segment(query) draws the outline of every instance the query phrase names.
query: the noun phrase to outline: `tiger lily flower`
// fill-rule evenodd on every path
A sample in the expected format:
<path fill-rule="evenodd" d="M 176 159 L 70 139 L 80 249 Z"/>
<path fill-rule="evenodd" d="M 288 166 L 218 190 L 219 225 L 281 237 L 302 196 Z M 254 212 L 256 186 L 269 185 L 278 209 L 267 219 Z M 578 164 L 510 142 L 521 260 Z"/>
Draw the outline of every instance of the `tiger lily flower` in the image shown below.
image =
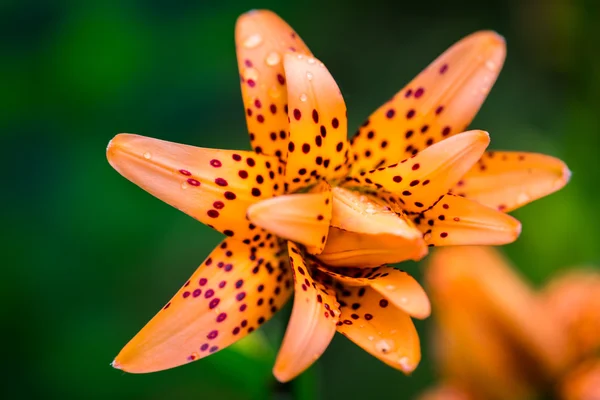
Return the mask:
<path fill-rule="evenodd" d="M 430 311 L 429 300 L 418 283 L 407 274 L 384 264 L 424 258 L 430 246 L 465 244 L 504 244 L 515 240 L 521 229 L 518 221 L 503 213 L 559 189 L 569 177 L 561 161 L 543 155 L 515 153 L 484 153 L 490 139 L 485 131 L 460 132 L 472 119 L 497 75 L 505 53 L 504 41 L 494 32 L 479 32 L 455 44 L 389 102 L 373 114 L 348 143 L 346 107 L 339 88 L 328 71 L 287 24 L 270 11 L 255 11 L 242 15 L 236 25 L 236 45 L 243 99 L 253 152 L 199 148 L 130 134 L 118 134 L 107 147 L 108 162 L 121 174 L 150 193 L 227 236 L 169 302 L 119 353 L 112 366 L 130 372 L 151 372 L 178 366 L 214 353 L 255 330 L 280 309 L 295 290 L 292 314 L 273 372 L 277 379 L 288 382 L 312 364 L 325 350 L 337 330 L 383 362 L 408 374 L 420 361 L 420 343 L 411 318 L 426 318 Z"/>
<path fill-rule="evenodd" d="M 498 251 L 489 247 L 464 247 L 438 249 L 430 258 L 426 272 L 426 281 L 435 312 L 434 350 L 442 380 L 441 385 L 422 396 L 421 400 L 530 399 L 552 394 L 557 399 L 592 399 L 584 393 L 600 393 L 600 359 L 595 358 L 600 346 L 598 335 L 600 327 L 600 306 L 597 294 L 600 290 L 600 274 L 596 271 L 578 270 L 556 278 L 541 291 L 535 291 L 514 270 Z"/>

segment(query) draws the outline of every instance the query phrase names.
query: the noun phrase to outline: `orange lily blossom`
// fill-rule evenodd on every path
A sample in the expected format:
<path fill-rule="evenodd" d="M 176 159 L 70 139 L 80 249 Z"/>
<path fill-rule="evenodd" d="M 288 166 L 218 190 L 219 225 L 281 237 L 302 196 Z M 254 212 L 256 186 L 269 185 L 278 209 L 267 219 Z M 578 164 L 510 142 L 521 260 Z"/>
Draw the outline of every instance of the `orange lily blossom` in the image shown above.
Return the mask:
<path fill-rule="evenodd" d="M 489 247 L 464 247 L 439 249 L 430 257 L 426 273 L 426 281 L 435 311 L 434 352 L 442 380 L 441 385 L 421 396 L 421 400 L 490 400 L 551 398 L 567 400 L 588 400 L 600 398 L 600 359 L 596 357 L 600 346 L 600 299 L 600 273 L 591 269 L 575 270 L 556 278 L 542 290 L 536 292 L 516 273 L 498 251 Z"/>
<path fill-rule="evenodd" d="M 429 300 L 420 285 L 408 274 L 383 264 L 424 258 L 430 246 L 466 244 L 502 244 L 514 241 L 520 232 L 520 222 L 500 211 L 511 210 L 561 188 L 568 180 L 568 171 L 561 161 L 544 155 L 508 152 L 484 153 L 490 139 L 485 131 L 461 132 L 476 114 L 499 71 L 505 55 L 505 42 L 494 32 L 477 32 L 454 45 L 366 121 L 351 141 L 347 141 L 346 107 L 340 90 L 324 65 L 314 57 L 299 37 L 281 18 L 269 11 L 253 11 L 241 16 L 236 24 L 236 44 L 242 92 L 253 151 L 215 150 L 195 147 L 129 134 L 118 134 L 109 144 L 106 157 L 116 170 L 148 192 L 228 236 L 157 315 L 123 348 L 112 365 L 127 372 L 152 372 L 181 365 L 217 352 L 256 329 L 282 307 L 295 289 L 292 313 L 273 371 L 277 379 L 287 382 L 307 368 L 325 351 L 336 330 L 390 366 L 410 374 L 420 361 L 420 344 L 411 317 L 424 318 L 430 314 Z"/>

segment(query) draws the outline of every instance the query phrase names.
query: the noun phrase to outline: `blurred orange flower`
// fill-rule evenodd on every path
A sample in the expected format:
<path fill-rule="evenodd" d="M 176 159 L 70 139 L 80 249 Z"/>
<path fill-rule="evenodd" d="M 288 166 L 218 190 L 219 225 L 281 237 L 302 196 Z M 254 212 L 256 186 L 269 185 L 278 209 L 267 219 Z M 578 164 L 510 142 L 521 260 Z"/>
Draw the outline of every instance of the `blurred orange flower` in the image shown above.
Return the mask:
<path fill-rule="evenodd" d="M 600 345 L 600 310 L 598 296 L 600 292 L 600 272 L 584 269 L 558 277 L 541 291 L 534 291 L 498 251 L 489 247 L 455 247 L 437 250 L 430 258 L 426 272 L 426 281 L 435 312 L 434 339 L 435 358 L 442 380 L 440 386 L 424 394 L 420 399 L 427 400 L 475 399 L 532 399 L 552 393 L 564 399 L 597 399 L 584 394 L 599 392 L 598 379 L 600 375 L 599 360 L 577 367 L 594 356 Z"/>
<path fill-rule="evenodd" d="M 151 372 L 178 366 L 213 354 L 255 330 L 275 314 L 296 291 L 292 314 L 273 372 L 280 381 L 289 381 L 311 365 L 325 350 L 337 330 L 388 365 L 410 374 L 420 361 L 420 343 L 411 318 L 426 318 L 430 311 L 429 300 L 417 282 L 407 274 L 383 264 L 422 259 L 430 246 L 510 243 L 520 235 L 520 222 L 505 213 L 561 188 L 569 180 L 569 171 L 561 160 L 538 154 L 514 152 L 486 152 L 490 137 L 483 131 L 462 132 L 474 117 L 498 75 L 505 56 L 505 41 L 493 32 L 476 32 L 451 47 L 395 96 L 371 115 L 348 142 L 346 105 L 334 78 L 286 23 L 270 11 L 254 11 L 241 16 L 236 27 L 236 45 L 243 98 L 252 151 L 217 150 L 178 144 L 131 134 L 117 135 L 106 149 L 109 162 L 118 172 L 145 190 L 227 236 L 171 300 L 119 353 L 112 366 L 130 372 Z"/>

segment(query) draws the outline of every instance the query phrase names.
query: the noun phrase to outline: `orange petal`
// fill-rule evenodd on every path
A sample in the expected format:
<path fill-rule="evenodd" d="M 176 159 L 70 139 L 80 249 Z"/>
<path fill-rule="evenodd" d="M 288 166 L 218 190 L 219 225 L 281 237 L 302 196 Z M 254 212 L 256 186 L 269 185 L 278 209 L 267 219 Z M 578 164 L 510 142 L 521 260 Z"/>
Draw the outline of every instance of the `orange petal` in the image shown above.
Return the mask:
<path fill-rule="evenodd" d="M 369 286 L 381 294 L 394 305 L 413 317 L 423 319 L 429 316 L 431 309 L 429 300 L 426 293 L 417 281 L 411 276 L 405 272 L 391 267 L 385 266 L 370 268 L 337 268 L 334 270 L 319 266 L 318 269 L 325 274 L 349 286 Z"/>
<path fill-rule="evenodd" d="M 262 238 L 264 234 L 246 219 L 246 211 L 249 205 L 281 192 L 280 175 L 282 168 L 277 158 L 243 151 L 217 150 L 189 146 L 131 134 L 119 134 L 108 145 L 107 156 L 110 163 L 119 173 L 151 194 L 200 221 L 227 235 L 247 242 L 254 237 Z"/>
<path fill-rule="evenodd" d="M 286 257 L 275 254 L 281 250 L 274 240 L 257 250 L 233 239 L 226 239 L 210 255 L 172 299 L 121 351 L 112 366 L 133 373 L 146 373 L 172 368 L 204 357 L 224 348 L 256 329 L 286 303 L 292 291 L 292 284 Z"/>
<path fill-rule="evenodd" d="M 465 130 L 477 112 L 498 75 L 504 61 L 506 49 L 504 39 L 494 32 L 482 31 L 467 36 L 446 51 L 389 101 L 372 114 L 352 139 L 353 159 L 353 171 L 360 172 L 387 165 L 407 156 L 413 155 L 434 143 Z"/>
<path fill-rule="evenodd" d="M 513 357 L 517 365 L 507 366 L 518 370 L 520 365 L 527 365 L 534 368 L 527 373 L 547 376 L 559 372 L 568 363 L 571 356 L 566 333 L 552 314 L 548 312 L 542 300 L 534 293 L 532 289 L 501 255 L 498 251 L 491 247 L 475 247 L 465 246 L 439 249 L 433 253 L 426 271 L 426 280 L 434 307 L 434 314 L 444 319 L 446 315 L 459 315 L 452 310 L 460 310 L 464 315 L 459 323 L 448 326 L 456 330 L 471 320 L 474 325 L 487 325 L 485 336 L 479 333 L 473 336 L 481 337 L 492 335 L 499 336 L 494 340 L 502 342 L 505 353 L 515 352 Z M 463 360 L 472 356 L 462 352 L 456 361 L 459 365 Z M 473 349 L 473 352 L 485 353 L 485 349 Z"/>
<path fill-rule="evenodd" d="M 443 384 L 428 390 L 420 395 L 416 400 L 476 400 L 469 392 L 457 385 Z"/>
<path fill-rule="evenodd" d="M 327 238 L 332 212 L 332 197 L 331 188 L 328 184 L 324 191 L 315 193 L 306 193 L 285 195 L 279 196 L 256 203 L 248 208 L 248 219 L 253 223 L 283 238 L 306 245 L 312 254 L 318 254 L 323 250 Z"/>
<path fill-rule="evenodd" d="M 510 243 L 516 240 L 521 231 L 521 225 L 519 221 L 508 215 L 494 209 L 489 208 L 478 203 L 461 197 L 448 194 L 427 211 L 415 217 L 415 223 L 424 233 L 424 239 L 430 246 L 471 245 L 500 245 Z"/>
<path fill-rule="evenodd" d="M 389 303 L 387 299 L 376 291 L 369 287 L 347 287 L 337 290 L 340 303 L 341 316 L 338 325 L 338 331 L 368 352 L 390 366 L 409 374 L 416 368 L 421 358 L 419 338 L 413 323 L 408 314 Z"/>
<path fill-rule="evenodd" d="M 390 201 L 402 204 L 401 208 L 410 212 L 420 212 L 431 206 L 443 195 L 456 184 L 465 173 L 474 165 L 484 152 L 489 143 L 489 135 L 483 131 L 470 131 L 455 136 L 434 145 L 426 149 L 412 157 L 395 164 L 365 173 L 360 173 L 361 177 L 351 180 L 347 179 L 348 186 L 362 185 L 378 190 L 382 189 L 395 195 Z"/>
<path fill-rule="evenodd" d="M 288 89 L 288 112 L 290 123 L 290 136 L 285 177 L 289 192 L 316 183 L 321 176 L 331 181 L 347 174 L 346 164 L 348 155 L 346 107 L 338 86 L 324 65 L 314 58 L 300 55 L 287 54 L 284 60 Z"/>
<path fill-rule="evenodd" d="M 335 333 L 336 324 L 339 318 L 339 308 L 334 291 L 314 280 L 297 245 L 288 241 L 289 255 L 294 277 L 294 283 L 295 291 L 293 308 L 291 316 L 274 368 L 273 372 L 278 381 L 285 382 L 291 380 L 306 369 L 321 356 L 331 341 Z"/>
<path fill-rule="evenodd" d="M 543 292 L 542 297 L 548 311 L 560 321 L 560 326 L 570 337 L 570 344 L 581 358 L 597 352 L 600 348 L 600 302 L 600 272 L 590 268 L 570 271 L 553 279 Z"/>
<path fill-rule="evenodd" d="M 596 359 L 592 359 L 583 363 L 567 374 L 560 386 L 560 399 L 565 400 L 593 400 L 600 399 L 600 360 Z"/>
<path fill-rule="evenodd" d="M 286 109 L 287 103 L 287 94 L 285 73 L 283 67 L 283 59 L 285 52 L 296 51 L 303 54 L 312 54 L 300 38 L 289 25 L 273 12 L 265 10 L 255 10 L 244 14 L 237 20 L 235 36 L 238 64 L 241 80 L 242 95 L 252 147 L 258 153 L 263 153 L 284 158 L 287 152 L 288 136 L 289 127 Z"/>
<path fill-rule="evenodd" d="M 561 189 L 569 181 L 571 173 L 565 164 L 559 159 L 542 154 L 515 152 L 504 152 L 488 151 L 480 160 L 458 183 L 451 191 L 455 193 L 501 211 L 508 212 Z"/>
<path fill-rule="evenodd" d="M 419 261 L 428 251 L 419 229 L 415 228 L 411 221 L 398 215 L 392 211 L 378 199 L 356 192 L 337 187 L 333 191 L 333 213 L 331 221 L 331 226 L 325 248 L 318 258 L 331 266 L 373 267 L 386 263 L 395 263 L 411 259 Z"/>

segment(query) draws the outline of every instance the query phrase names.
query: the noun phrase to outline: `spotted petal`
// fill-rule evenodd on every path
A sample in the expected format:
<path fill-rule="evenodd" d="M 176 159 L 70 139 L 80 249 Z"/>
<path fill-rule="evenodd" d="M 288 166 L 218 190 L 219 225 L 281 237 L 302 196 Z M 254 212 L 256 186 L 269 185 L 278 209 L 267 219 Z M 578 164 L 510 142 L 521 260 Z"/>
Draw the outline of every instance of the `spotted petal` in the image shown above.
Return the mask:
<path fill-rule="evenodd" d="M 217 247 L 171 300 L 120 352 L 113 363 L 114 367 L 133 373 L 146 373 L 172 368 L 204 357 L 224 348 L 255 330 L 285 304 L 292 292 L 292 282 L 286 258 L 280 248 L 274 241 L 267 242 L 266 246 L 255 251 L 241 242 L 228 238 Z"/>
<path fill-rule="evenodd" d="M 310 51 L 299 37 L 289 25 L 273 12 L 265 10 L 254 10 L 242 15 L 237 21 L 235 34 L 238 64 L 241 80 L 241 87 L 247 122 L 252 147 L 258 153 L 263 153 L 284 158 L 286 154 L 288 141 L 287 94 L 285 73 L 283 67 L 283 56 L 286 52 L 293 51 L 309 55 Z"/>
<path fill-rule="evenodd" d="M 131 134 L 119 134 L 110 142 L 107 151 L 107 156 L 110 163 L 119 173 L 153 195 L 196 219 L 225 234 L 248 243 L 253 237 L 257 241 L 264 237 L 265 232 L 251 224 L 245 217 L 248 206 L 262 199 L 268 198 L 282 191 L 280 180 L 282 168 L 277 158 L 243 151 L 218 150 L 189 146 Z"/>
<path fill-rule="evenodd" d="M 289 191 L 294 191 L 302 187 L 316 183 L 321 176 L 331 181 L 346 175 L 347 169 L 346 163 L 348 155 L 346 107 L 339 88 L 329 72 L 323 64 L 314 58 L 300 55 L 286 54 L 284 62 L 288 88 L 288 111 L 290 123 L 290 140 L 288 146 L 288 155 L 285 176 L 285 180 Z"/>
<path fill-rule="evenodd" d="M 465 130 L 481 106 L 498 75 L 504 61 L 506 51 L 504 39 L 494 32 L 482 31 L 470 35 L 455 44 L 440 56 L 403 89 L 371 115 L 352 139 L 353 162 L 353 171 L 358 172 L 366 171 L 393 163 L 397 160 L 412 155 L 441 140 Z"/>
<path fill-rule="evenodd" d="M 395 213 L 377 198 L 339 187 L 335 187 L 333 191 L 333 212 L 329 234 L 324 250 L 318 255 L 319 259 L 331 266 L 373 267 L 386 263 L 395 263 L 408 260 L 420 260 L 427 252 L 427 247 L 422 238 L 422 234 L 409 219 Z"/>
<path fill-rule="evenodd" d="M 338 331 L 368 352 L 390 366 L 400 370 L 407 374 L 412 372 L 417 366 L 421 358 L 419 338 L 413 323 L 408 314 L 393 305 L 380 293 L 369 287 L 354 287 L 346 286 L 341 289 L 337 290 L 340 303 L 341 316 L 338 325 Z"/>
<path fill-rule="evenodd" d="M 295 291 L 293 308 L 290 320 L 273 371 L 276 378 L 280 381 L 285 382 L 291 380 L 306 369 L 321 356 L 334 336 L 339 315 L 339 308 L 334 291 L 327 288 L 313 278 L 309 269 L 298 246 L 291 242 L 288 242 L 290 261 L 293 270 Z"/>
<path fill-rule="evenodd" d="M 334 270 L 327 268 L 319 267 L 319 271 L 349 286 L 369 286 L 378 292 L 388 300 L 395 306 L 402 310 L 412 317 L 422 319 L 429 316 L 431 309 L 429 300 L 425 292 L 418 282 L 406 272 L 386 266 L 371 268 L 337 268 Z"/>
<path fill-rule="evenodd" d="M 431 206 L 460 180 L 463 175 L 474 165 L 484 152 L 489 143 L 489 135 L 483 131 L 469 131 L 440 142 L 399 163 L 365 173 L 357 181 L 363 181 L 357 185 L 370 186 L 375 190 L 382 189 L 394 195 L 390 200 L 394 203 L 402 203 L 401 209 L 411 212 L 420 212 Z M 356 180 L 347 182 L 348 185 L 356 185 Z"/>
<path fill-rule="evenodd" d="M 521 231 L 521 225 L 519 221 L 508 215 L 494 209 L 489 208 L 471 200 L 449 194 L 445 196 L 430 209 L 415 218 L 415 223 L 424 233 L 424 239 L 430 246 L 471 245 L 500 245 L 510 243 L 516 240 Z"/>
<path fill-rule="evenodd" d="M 331 187 L 325 183 L 319 186 L 324 190 L 318 192 L 293 194 L 279 196 L 256 203 L 248 208 L 248 217 L 251 222 L 271 232 L 280 237 L 308 246 L 307 250 L 312 254 L 321 254 L 326 242 L 332 213 L 332 198 Z"/>
<path fill-rule="evenodd" d="M 458 183 L 452 190 L 452 192 L 493 208 L 508 212 L 561 189 L 570 179 L 570 172 L 566 165 L 560 160 L 550 156 L 533 153 L 488 151 Z"/>

